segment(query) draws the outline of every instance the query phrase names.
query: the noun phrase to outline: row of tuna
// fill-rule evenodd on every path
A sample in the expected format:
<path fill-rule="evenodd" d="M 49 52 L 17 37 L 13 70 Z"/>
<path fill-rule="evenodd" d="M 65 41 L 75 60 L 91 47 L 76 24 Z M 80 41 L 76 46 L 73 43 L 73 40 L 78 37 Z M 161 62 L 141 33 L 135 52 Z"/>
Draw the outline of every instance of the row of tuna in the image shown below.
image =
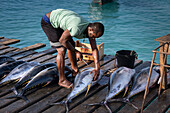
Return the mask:
<path fill-rule="evenodd" d="M 110 113 L 112 112 L 108 105 L 109 102 L 118 101 L 125 102 L 131 105 L 136 109 L 138 109 L 136 106 L 129 101 L 129 98 L 145 90 L 150 67 L 143 69 L 138 73 L 135 72 L 135 69 L 131 69 L 126 67 L 121 67 L 117 69 L 111 74 L 110 73 L 110 78 L 108 82 L 108 92 L 105 98 L 102 102 L 91 104 L 88 105 L 103 105 L 107 108 Z M 25 91 L 37 85 L 44 86 L 48 84 L 53 80 L 57 78 L 58 78 L 58 72 L 57 67 L 55 63 L 52 63 L 40 64 L 36 62 L 30 62 L 20 61 L 22 63 L 14 68 L 6 77 L 1 80 L 0 85 L 8 81 L 8 82 L 11 81 L 18 80 L 18 81 L 12 89 L 16 95 L 6 98 L 22 98 L 28 102 L 28 100 L 24 95 Z M 93 80 L 93 73 L 89 73 L 95 68 L 89 67 L 80 71 L 76 76 L 74 81 L 73 90 L 68 95 L 66 99 L 60 102 L 54 103 L 50 103 L 48 104 L 53 105 L 64 104 L 66 108 L 66 112 L 69 112 L 69 108 L 68 103 L 73 99 L 87 90 L 87 94 L 90 88 L 96 84 L 101 80 L 103 76 L 106 71 L 104 70 L 100 70 L 100 74 L 98 80 L 94 81 Z M 159 75 L 153 68 L 150 82 L 149 87 L 153 86 L 159 78 Z M 121 98 L 115 99 L 114 97 L 120 93 L 120 92 L 125 91 L 124 95 L 128 95 L 126 96 Z M 18 92 L 17 89 L 24 85 L 26 86 L 22 88 L 21 92 Z M 11 61 L 9 63 L 4 64 L 0 64 L 0 71 L 1 69 L 1 65 L 3 65 L 2 67 L 11 63 Z M 129 86 L 133 86 L 129 89 L 128 91 Z M 13 62 L 20 62 L 18 61 L 12 61 Z M 0 57 L 0 61 L 1 63 L 1 59 Z M 67 66 L 68 70 L 70 70 Z"/>
<path fill-rule="evenodd" d="M 119 101 L 127 103 L 131 105 L 136 109 L 138 109 L 136 106 L 129 101 L 129 98 L 145 90 L 147 82 L 147 80 L 149 72 L 149 67 L 143 69 L 138 73 L 135 72 L 135 69 L 131 69 L 126 67 L 120 67 L 111 74 L 110 77 L 108 84 L 108 92 L 105 98 L 106 99 L 101 102 L 92 104 L 87 104 L 92 106 L 97 105 L 102 105 L 106 106 L 106 107 L 110 113 L 113 113 L 107 104 L 108 102 Z M 70 112 L 69 111 L 68 101 L 69 102 L 71 102 L 72 99 L 76 97 L 80 94 L 84 92 L 85 90 L 89 91 L 89 88 L 99 82 L 104 74 L 105 71 L 104 70 L 100 70 L 100 74 L 98 80 L 94 81 L 93 80 L 93 73 L 89 73 L 95 68 L 90 67 L 84 69 L 80 72 L 76 76 L 73 89 L 66 99 L 60 102 L 52 103 L 49 104 L 52 105 L 64 104 L 66 109 L 66 113 Z M 155 84 L 159 77 L 159 74 L 154 70 L 152 70 L 152 74 L 150 82 L 149 87 L 153 86 Z M 130 85 L 132 85 L 132 87 L 126 97 L 115 99 L 113 98 L 125 89 L 125 93 L 126 93 Z M 87 96 L 87 93 L 86 94 Z"/>
<path fill-rule="evenodd" d="M 18 61 L 10 57 L 6 56 L 0 56 L 0 87 L 1 87 L 11 82 L 16 82 L 16 83 L 13 88 L 9 89 L 13 91 L 16 95 L 8 97 L 7 97 L 4 99 L 11 98 L 23 98 L 24 100 L 28 102 L 28 100 L 24 95 L 26 91 L 35 87 L 42 86 L 40 87 L 45 86 L 58 78 L 58 69 L 56 63 L 49 63 L 41 64 L 37 62 L 30 62 L 22 61 Z M 18 90 L 20 88 L 22 87 L 21 91 L 19 93 Z M 67 66 L 66 68 L 68 68 Z"/>

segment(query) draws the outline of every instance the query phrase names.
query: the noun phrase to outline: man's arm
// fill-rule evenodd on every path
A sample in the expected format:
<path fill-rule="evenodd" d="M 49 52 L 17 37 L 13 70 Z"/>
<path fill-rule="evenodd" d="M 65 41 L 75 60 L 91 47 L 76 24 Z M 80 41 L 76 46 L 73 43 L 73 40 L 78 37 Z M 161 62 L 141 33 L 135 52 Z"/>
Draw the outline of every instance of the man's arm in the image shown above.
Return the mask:
<path fill-rule="evenodd" d="M 89 41 L 91 45 L 93 58 L 94 58 L 95 68 L 95 70 L 93 71 L 95 71 L 93 79 L 96 80 L 97 80 L 98 77 L 100 73 L 100 68 L 99 59 L 99 55 L 96 42 L 95 38 L 89 38 Z"/>
<path fill-rule="evenodd" d="M 81 60 L 82 56 L 81 52 L 80 52 L 74 48 L 72 44 L 69 42 L 70 38 L 72 38 L 72 36 L 71 36 L 69 31 L 67 28 L 63 33 L 60 39 L 59 40 L 60 43 L 66 48 L 70 50 L 75 52 L 77 55 L 79 60 Z"/>

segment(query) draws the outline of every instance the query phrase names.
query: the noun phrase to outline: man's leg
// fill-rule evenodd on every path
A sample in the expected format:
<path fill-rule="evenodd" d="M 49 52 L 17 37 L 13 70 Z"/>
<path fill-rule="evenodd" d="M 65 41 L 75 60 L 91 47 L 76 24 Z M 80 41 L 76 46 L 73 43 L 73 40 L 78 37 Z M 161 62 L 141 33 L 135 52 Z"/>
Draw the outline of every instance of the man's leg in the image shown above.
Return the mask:
<path fill-rule="evenodd" d="M 69 50 L 67 51 L 69 60 L 70 60 L 73 71 L 73 76 L 76 76 L 79 70 L 77 65 L 77 61 L 75 52 Z M 72 40 L 74 39 L 68 41 L 70 41 L 70 42 L 73 46 L 74 48 L 75 46 L 75 42 Z"/>
<path fill-rule="evenodd" d="M 64 74 L 65 66 L 65 59 L 64 59 L 66 52 L 66 48 L 62 47 L 58 48 L 56 48 L 58 52 L 58 54 L 56 60 L 58 68 L 59 76 L 59 80 L 58 84 L 61 86 L 68 88 L 70 88 L 72 84 L 72 83 L 67 80 Z"/>
<path fill-rule="evenodd" d="M 41 25 L 43 30 L 47 36 L 50 43 L 51 47 L 53 47 L 57 49 L 58 53 L 56 60 L 58 68 L 59 76 L 59 83 L 58 83 L 59 85 L 64 87 L 69 88 L 71 84 L 66 78 L 64 74 L 65 62 L 64 58 L 66 53 L 66 50 L 59 42 L 58 43 L 59 39 L 64 31 L 65 30 L 63 30 L 60 28 L 55 29 L 52 25 L 47 23 L 42 19 L 41 21 Z"/>

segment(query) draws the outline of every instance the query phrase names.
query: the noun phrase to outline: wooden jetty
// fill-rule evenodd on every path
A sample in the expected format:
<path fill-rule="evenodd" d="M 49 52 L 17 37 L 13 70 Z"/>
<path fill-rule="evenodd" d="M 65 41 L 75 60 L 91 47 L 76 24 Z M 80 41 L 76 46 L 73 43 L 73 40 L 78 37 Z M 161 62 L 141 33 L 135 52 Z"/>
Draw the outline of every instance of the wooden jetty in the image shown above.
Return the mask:
<path fill-rule="evenodd" d="M 52 84 L 47 86 L 40 89 L 34 89 L 29 91 L 26 95 L 30 102 L 28 103 L 21 99 L 12 99 L 0 100 L 0 113 L 43 113 L 65 113 L 65 107 L 61 105 L 55 106 L 47 104 L 50 102 L 56 102 L 61 101 L 66 98 L 66 97 L 71 91 L 71 89 L 67 89 L 59 86 L 56 82 Z M 21 40 L 11 39 L 0 37 L 0 55 L 7 55 L 12 57 L 17 60 L 22 60 L 30 62 L 31 61 L 36 61 L 41 63 L 52 62 L 56 62 L 56 56 L 57 50 L 50 48 L 44 51 L 39 52 L 33 51 L 40 48 L 45 47 L 45 44 L 39 43 L 22 48 L 17 48 L 8 46 L 11 44 L 17 43 Z M 106 113 L 108 112 L 105 107 L 101 106 L 86 106 L 86 104 L 95 103 L 104 100 L 108 88 L 107 84 L 105 85 L 101 85 L 97 84 L 91 88 L 87 96 L 83 93 L 71 101 L 70 106 L 70 113 Z M 165 90 L 161 94 L 161 98 L 158 99 L 158 86 L 156 86 L 149 90 L 144 107 L 144 113 L 166 113 L 164 112 L 170 113 L 170 89 Z M 129 113 L 140 112 L 140 109 L 136 110 L 131 106 L 125 103 L 119 102 L 114 102 L 109 104 L 109 105 L 114 113 L 118 112 L 119 113 Z M 108 70 L 105 74 L 107 77 L 107 72 L 113 71 L 114 67 L 114 56 L 110 55 L 104 55 L 104 58 L 100 60 L 101 69 Z M 10 88 L 15 84 L 13 83 L 0 87 L 0 99 L 14 94 L 13 92 L 5 90 Z M 142 103 L 144 93 L 142 92 L 130 98 L 131 102 L 140 108 Z M 137 73 L 142 69 L 150 65 L 151 62 L 148 61 L 144 62 L 141 60 L 135 60 L 135 68 Z M 88 67 L 94 67 L 94 61 L 87 61 L 88 66 L 82 61 L 78 61 L 78 67 L 81 69 Z M 66 66 L 70 66 L 70 62 L 66 56 L 65 60 Z M 107 79 L 102 81 L 107 83 Z"/>

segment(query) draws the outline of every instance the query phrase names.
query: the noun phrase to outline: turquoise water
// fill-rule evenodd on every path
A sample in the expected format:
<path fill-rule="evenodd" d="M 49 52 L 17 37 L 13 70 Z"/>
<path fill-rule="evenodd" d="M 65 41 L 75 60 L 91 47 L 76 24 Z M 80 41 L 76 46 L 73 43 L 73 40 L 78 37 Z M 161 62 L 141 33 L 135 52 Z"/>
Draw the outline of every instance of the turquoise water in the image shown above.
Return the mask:
<path fill-rule="evenodd" d="M 152 50 L 156 48 L 159 43 L 153 40 L 159 37 L 166 35 L 170 33 L 170 0 L 118 0 L 101 6 L 92 3 L 92 0 L 47 0 L 30 0 L 1 0 L 0 7 L 0 36 L 3 36 L 7 38 L 11 38 L 20 39 L 21 43 L 10 45 L 21 48 L 37 43 L 44 43 L 48 46 L 39 50 L 40 51 L 50 48 L 48 40 L 46 36 L 42 30 L 40 25 L 41 17 L 46 13 L 54 9 L 59 8 L 63 8 L 72 10 L 78 13 L 85 18 L 91 22 L 98 21 L 103 23 L 105 27 L 105 32 L 103 36 L 97 40 L 97 44 L 104 42 L 104 53 L 108 55 L 113 55 L 119 50 L 135 50 L 138 54 L 138 58 L 147 61 L 151 61 L 153 56 Z M 87 38 L 84 42 L 88 42 Z M 82 40 L 79 41 L 82 42 Z"/>

